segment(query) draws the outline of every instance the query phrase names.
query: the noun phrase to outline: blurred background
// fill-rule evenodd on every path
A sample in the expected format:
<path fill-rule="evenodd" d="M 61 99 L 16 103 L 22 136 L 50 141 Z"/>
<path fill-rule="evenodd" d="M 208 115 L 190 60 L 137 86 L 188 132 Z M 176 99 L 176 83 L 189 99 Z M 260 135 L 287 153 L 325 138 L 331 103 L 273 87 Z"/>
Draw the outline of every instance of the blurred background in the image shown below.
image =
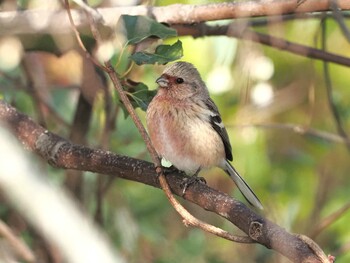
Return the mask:
<path fill-rule="evenodd" d="M 291 232 L 304 234 L 315 240 L 325 252 L 337 256 L 337 262 L 350 262 L 350 212 L 350 180 L 349 173 L 350 142 L 344 135 L 350 132 L 350 71 L 346 67 L 311 59 L 249 41 L 221 36 L 202 37 L 183 36 L 166 39 L 164 43 L 169 45 L 181 39 L 184 55 L 181 59 L 193 63 L 199 70 L 220 110 L 231 140 L 234 158 L 233 163 L 257 194 L 265 207 L 261 214 Z M 0 34 L 0 99 L 4 99 L 54 133 L 80 144 L 150 161 L 146 148 L 132 121 L 126 114 L 107 76 L 97 70 L 79 49 L 72 34 L 19 34 Z M 284 257 L 259 245 L 236 244 L 195 229 L 185 227 L 161 190 L 134 182 L 86 172 L 68 171 L 53 168 L 35 156 L 35 163 L 53 183 L 69 189 L 91 217 L 99 224 L 117 250 L 130 262 L 153 262 L 162 263 L 185 262 L 235 263 L 242 262 L 288 262 Z M 337 23 L 330 14 L 283 20 L 262 18 L 244 20 L 252 30 L 311 47 L 319 48 L 346 57 L 350 57 L 350 45 Z M 151 91 L 156 88 L 155 80 L 163 69 L 162 65 L 137 65 L 130 62 L 129 55 L 143 47 L 154 48 L 155 43 L 125 47 L 122 32 L 118 32 L 115 38 L 100 49 L 96 49 L 90 35 L 86 34 L 86 45 L 97 58 L 110 58 L 121 77 L 144 83 Z M 43 262 L 62 262 L 52 256 L 52 247 L 1 197 L 0 217 L 19 235 L 24 239 Z M 228 177 L 219 168 L 201 172 L 210 186 L 245 201 Z M 61 1 L 0 1 L 0 12 L 18 10 L 63 9 Z M 96 0 L 87 2 L 94 7 L 143 4 L 166 5 L 177 3 L 204 4 L 221 1 L 119 1 Z M 225 220 L 184 201 L 184 206 L 201 219 L 231 232 L 241 234 L 239 230 Z M 144 122 L 145 112 L 138 107 L 137 112 Z M 231 21 L 217 21 L 209 24 L 224 25 Z M 340 120 L 334 115 L 335 110 Z"/>

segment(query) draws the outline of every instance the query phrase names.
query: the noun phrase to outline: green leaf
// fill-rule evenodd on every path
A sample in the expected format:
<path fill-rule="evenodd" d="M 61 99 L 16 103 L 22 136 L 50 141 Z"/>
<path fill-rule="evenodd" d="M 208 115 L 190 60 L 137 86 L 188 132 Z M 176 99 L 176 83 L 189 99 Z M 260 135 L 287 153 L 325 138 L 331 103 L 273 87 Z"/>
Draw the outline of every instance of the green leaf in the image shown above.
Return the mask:
<path fill-rule="evenodd" d="M 165 64 L 172 61 L 179 59 L 183 56 L 183 52 L 182 43 L 179 39 L 177 42 L 172 45 L 160 45 L 156 48 L 155 53 L 141 52 L 137 52 L 130 56 L 130 57 L 137 65 L 148 64 L 153 64 L 157 63 L 161 64 Z"/>
<path fill-rule="evenodd" d="M 139 107 L 140 108 L 144 111 L 146 111 L 148 106 L 152 99 L 155 95 L 157 91 L 155 90 L 149 90 L 147 86 L 143 83 L 135 82 L 131 80 L 128 80 L 123 83 L 123 87 L 133 106 L 135 108 Z M 123 109 L 126 117 L 127 115 L 128 117 L 128 113 L 125 108 L 125 111 L 123 105 Z"/>
<path fill-rule="evenodd" d="M 123 21 L 125 30 L 126 30 L 127 40 L 128 40 L 127 44 L 135 44 L 147 38 L 152 37 L 157 37 L 163 39 L 171 37 L 177 36 L 176 30 L 168 27 L 149 18 L 145 16 L 141 16 L 121 15 L 121 21 Z"/>

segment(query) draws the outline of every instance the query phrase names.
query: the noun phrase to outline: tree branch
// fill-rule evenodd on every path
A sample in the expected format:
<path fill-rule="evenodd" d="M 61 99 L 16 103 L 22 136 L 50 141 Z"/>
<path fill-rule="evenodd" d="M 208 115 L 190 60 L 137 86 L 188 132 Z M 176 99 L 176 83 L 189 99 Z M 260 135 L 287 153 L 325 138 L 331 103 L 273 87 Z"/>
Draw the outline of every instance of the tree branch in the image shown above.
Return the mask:
<path fill-rule="evenodd" d="M 172 27 L 176 29 L 179 35 L 190 35 L 194 37 L 215 36 L 227 36 L 255 42 L 289 52 L 295 54 L 311 58 L 335 63 L 341 65 L 350 67 L 350 59 L 346 57 L 315 48 L 303 45 L 265 34 L 248 29 L 245 24 L 234 22 L 229 25 L 219 26 L 210 26 L 205 24 L 187 25 L 173 25 Z"/>
<path fill-rule="evenodd" d="M 298 6 L 296 0 L 290 0 L 280 1 L 278 0 L 272 1 L 265 0 L 263 1 L 233 2 L 201 5 L 190 5 L 178 4 L 161 7 L 143 6 L 124 7 L 102 8 L 96 10 L 101 16 L 105 26 L 115 26 L 121 14 L 138 15 L 145 15 L 153 17 L 159 22 L 171 24 L 187 24 L 218 20 L 266 16 L 314 12 L 331 11 L 328 0 L 308 0 Z M 63 10 L 56 11 L 48 10 L 29 10 L 24 11 L 0 12 L 0 35 L 51 33 L 57 34 L 71 32 L 71 27 L 66 14 Z M 79 28 L 88 26 L 89 22 L 84 10 L 71 10 L 75 25 Z M 343 10 L 350 10 L 350 3 L 348 0 L 337 0 L 337 7 Z"/>
<path fill-rule="evenodd" d="M 0 120 L 8 125 L 16 136 L 26 148 L 34 152 L 57 168 L 83 170 L 108 175 L 115 176 L 149 185 L 155 187 L 160 188 L 159 180 L 154 170 L 154 165 L 148 162 L 136 159 L 130 157 L 122 156 L 109 152 L 73 144 L 66 140 L 46 130 L 37 124 L 27 116 L 19 112 L 4 101 L 0 99 Z M 289 233 L 284 229 L 272 222 L 257 214 L 239 201 L 234 199 L 228 195 L 211 188 L 204 184 L 198 183 L 190 186 L 183 198 L 198 205 L 204 209 L 215 213 L 225 218 L 231 222 L 244 232 L 251 238 L 257 242 L 282 254 L 294 262 L 324 262 L 312 248 L 318 245 L 311 246 L 296 235 Z M 167 174 L 167 180 L 173 193 L 182 197 L 182 186 L 184 175 L 175 172 Z"/>
<path fill-rule="evenodd" d="M 320 0 L 321 1 L 309 0 L 292 9 L 291 6 L 296 6 L 296 1 L 268 1 L 212 4 L 206 5 L 174 5 L 162 7 L 148 7 L 142 6 L 110 8 L 103 8 L 97 9 L 98 13 L 102 16 L 103 25 L 114 28 L 122 14 L 137 15 L 147 15 L 152 17 L 158 21 L 170 24 L 173 28 L 177 29 L 179 35 L 191 35 L 195 37 L 224 35 L 235 38 L 248 40 L 303 56 L 330 62 L 346 66 L 350 66 L 350 59 L 346 57 L 303 45 L 284 40 L 280 38 L 249 30 L 247 23 L 235 22 L 230 25 L 213 27 L 203 24 L 198 24 L 198 22 L 226 19 L 233 19 L 243 17 L 273 15 L 274 12 L 280 11 L 279 15 L 288 14 L 298 14 L 308 12 L 325 11 L 334 10 L 334 6 L 329 7 L 328 1 Z M 51 11 L 37 11 L 11 12 L 0 12 L 0 35 L 11 34 L 34 34 L 47 33 L 58 34 L 74 32 L 77 37 L 79 33 L 76 28 L 87 27 L 89 24 L 89 20 L 84 12 L 80 10 L 70 10 L 72 18 L 68 19 L 65 13 L 58 11 L 50 13 Z M 340 12 L 338 9 L 346 10 L 350 10 L 350 2 L 345 0 L 339 0 L 337 3 L 337 10 L 333 14 L 340 16 Z M 100 64 L 88 53 L 81 40 L 78 38 L 79 46 L 83 48 L 85 52 L 93 61 L 97 65 L 106 71 L 106 68 Z M 76 27 L 71 28 L 70 23 L 74 23 Z M 215 12 L 211 11 L 215 8 Z"/>

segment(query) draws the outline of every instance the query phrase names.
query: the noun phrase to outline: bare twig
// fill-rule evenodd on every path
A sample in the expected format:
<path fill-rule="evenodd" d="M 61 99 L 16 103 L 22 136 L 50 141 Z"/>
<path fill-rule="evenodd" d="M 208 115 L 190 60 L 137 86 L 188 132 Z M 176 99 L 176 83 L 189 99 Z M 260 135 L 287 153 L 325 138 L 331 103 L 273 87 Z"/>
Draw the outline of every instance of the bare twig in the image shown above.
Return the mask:
<path fill-rule="evenodd" d="M 82 50 L 85 54 L 87 58 L 91 59 L 91 60 L 96 66 L 101 68 L 102 70 L 106 71 L 106 69 L 92 56 L 90 54 L 83 43 L 80 37 L 80 34 L 76 27 L 74 23 L 73 17 L 70 9 L 68 0 L 63 0 L 65 1 L 65 5 L 69 20 L 70 24 L 72 25 L 71 28 L 73 31 L 75 35 L 79 45 Z"/>
<path fill-rule="evenodd" d="M 275 16 L 271 16 L 258 18 L 250 19 L 247 24 L 247 26 L 252 27 L 258 27 L 267 26 L 275 24 L 279 24 L 285 22 L 298 20 L 317 19 L 324 18 L 322 17 L 328 16 L 332 16 L 332 12 L 324 12 L 320 13 L 314 13 L 290 14 Z"/>
<path fill-rule="evenodd" d="M 330 0 L 330 6 L 333 12 L 334 19 L 336 20 L 340 27 L 344 35 L 348 41 L 349 43 L 350 41 L 350 32 L 344 20 L 343 14 L 342 14 L 338 4 L 338 0 Z"/>
<path fill-rule="evenodd" d="M 119 104 L 115 105 L 113 102 L 106 78 L 101 70 L 99 75 L 102 80 L 102 84 L 104 103 L 105 120 L 104 123 L 103 128 L 99 137 L 99 145 L 102 149 L 107 150 L 109 146 L 112 133 L 116 128 L 116 121 L 120 106 Z M 96 201 L 95 220 L 102 225 L 103 223 L 103 199 L 107 191 L 112 184 L 115 178 L 113 177 L 109 178 L 105 178 L 102 176 L 97 176 L 97 183 L 95 195 L 96 197 Z"/>
<path fill-rule="evenodd" d="M 37 55 L 38 54 L 26 54 L 22 62 L 23 70 L 26 80 L 27 84 L 25 85 L 23 81 L 8 74 L 4 72 L 0 72 L 0 76 L 11 82 L 13 84 L 13 88 L 21 90 L 25 92 L 30 96 L 31 96 L 36 107 L 37 113 L 40 119 L 40 123 L 44 124 L 47 123 L 47 116 L 49 115 L 51 120 L 52 120 L 60 126 L 68 129 L 70 126 L 55 110 L 48 102 L 42 91 L 38 86 L 43 83 L 37 84 L 33 76 L 38 72 L 33 73 L 32 70 L 42 70 L 42 65 L 38 65 L 37 61 L 33 61 Z M 36 66 L 35 69 L 33 67 L 29 68 L 28 64 L 33 64 L 34 62 Z"/>
<path fill-rule="evenodd" d="M 298 124 L 286 123 L 285 124 L 279 123 L 256 123 L 252 124 L 234 125 L 234 127 L 244 128 L 247 127 L 254 127 L 268 129 L 276 129 L 289 130 L 295 133 L 302 135 L 308 135 L 325 140 L 330 142 L 339 143 L 350 144 L 350 140 L 339 135 L 311 128 L 307 126 Z"/>
<path fill-rule="evenodd" d="M 305 13 L 299 14 L 301 13 L 283 15 L 271 16 L 259 18 L 249 19 L 251 20 L 247 21 L 247 26 L 252 27 L 258 27 L 271 25 L 275 24 L 279 24 L 285 22 L 294 20 L 307 20 L 316 19 L 321 20 L 319 19 L 334 17 L 334 13 L 330 11 L 324 11 L 326 12 L 312 13 Z M 338 12 L 340 16 L 341 15 L 343 22 L 345 18 L 349 18 L 350 14 L 349 13 L 341 12 L 338 7 Z M 238 18 L 237 21 L 239 21 Z"/>
<path fill-rule="evenodd" d="M 86 137 L 88 133 L 91 119 L 92 115 L 92 105 L 85 97 L 82 91 L 85 88 L 82 86 L 76 106 L 74 117 L 71 127 L 69 138 L 72 142 L 79 144 L 86 144 Z M 78 200 L 83 200 L 83 174 L 81 171 L 67 170 L 65 174 L 65 185 Z"/>
<path fill-rule="evenodd" d="M 119 104 L 113 106 L 113 102 L 106 82 L 103 86 L 104 95 L 104 99 L 105 105 L 104 109 L 106 117 L 102 132 L 99 140 L 100 142 L 99 144 L 102 149 L 106 150 L 109 146 L 112 133 L 116 128 L 116 121 L 120 106 Z M 114 181 L 115 177 L 105 178 L 102 176 L 97 176 L 96 197 L 96 205 L 95 218 L 101 225 L 103 222 L 103 203 L 102 205 L 103 198 L 107 191 Z"/>
<path fill-rule="evenodd" d="M 325 229 L 332 224 L 343 215 L 350 209 L 350 203 L 348 203 L 346 204 L 336 211 L 323 219 L 315 226 L 310 235 L 310 236 L 314 238 L 318 235 Z"/>
<path fill-rule="evenodd" d="M 206 223 L 196 218 L 191 214 L 177 201 L 173 195 L 169 186 L 164 176 L 160 176 L 159 179 L 162 188 L 166 193 L 166 195 L 170 202 L 178 213 L 183 217 L 184 223 L 185 225 L 190 226 L 197 227 L 206 231 L 213 234 L 231 241 L 241 243 L 254 243 L 254 240 L 248 236 L 239 236 L 233 235 L 228 232 L 221 229 L 212 225 Z"/>
<path fill-rule="evenodd" d="M 94 20 L 98 22 L 104 22 L 103 19 L 102 15 L 95 9 L 91 7 L 83 1 L 81 0 L 73 0 L 73 2 L 74 2 L 82 8 L 85 12 L 89 13 L 91 17 L 93 17 Z"/>
<path fill-rule="evenodd" d="M 329 66 L 327 62 L 325 60 L 323 63 L 323 69 L 326 87 L 328 103 L 336 125 L 339 135 L 343 137 L 347 141 L 349 141 L 349 138 L 343 126 L 341 118 L 336 106 L 333 100 L 332 90 L 333 90 L 330 74 L 329 70 Z M 326 33 L 327 29 L 326 24 L 326 20 L 325 18 L 322 22 L 322 49 L 326 51 Z M 350 151 L 350 145 L 348 142 L 346 145 L 348 150 Z"/>
<path fill-rule="evenodd" d="M 23 260 L 29 262 L 36 262 L 36 259 L 34 254 L 31 250 L 20 238 L 16 236 L 10 228 L 0 219 L 0 235 L 8 241 L 12 247 Z"/>
<path fill-rule="evenodd" d="M 334 254 L 335 256 L 339 255 L 343 255 L 347 253 L 349 253 L 350 249 L 350 242 L 348 238 L 348 241 L 340 246 L 335 252 L 334 250 Z"/>

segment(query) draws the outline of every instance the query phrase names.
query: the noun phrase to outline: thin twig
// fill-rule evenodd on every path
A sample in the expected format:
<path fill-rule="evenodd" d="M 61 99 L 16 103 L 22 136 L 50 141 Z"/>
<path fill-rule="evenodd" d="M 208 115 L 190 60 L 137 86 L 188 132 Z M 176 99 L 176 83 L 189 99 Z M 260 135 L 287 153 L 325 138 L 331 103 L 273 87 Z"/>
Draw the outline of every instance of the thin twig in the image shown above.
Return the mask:
<path fill-rule="evenodd" d="M 170 202 L 178 213 L 183 217 L 184 223 L 186 225 L 200 228 L 220 237 L 239 243 L 255 243 L 254 240 L 247 236 L 239 236 L 233 235 L 228 232 L 221 229 L 212 225 L 206 223 L 196 218 L 191 214 L 177 201 L 172 193 L 166 180 L 164 176 L 160 176 L 159 179 L 162 188 L 166 193 L 166 195 Z"/>
<path fill-rule="evenodd" d="M 17 90 L 21 90 L 25 92 L 30 96 L 32 96 L 33 103 L 35 104 L 38 115 L 39 119 L 40 117 L 40 122 L 44 124 L 46 121 L 45 116 L 49 115 L 51 119 L 57 124 L 69 130 L 70 126 L 55 110 L 41 95 L 40 97 L 40 92 L 37 88 L 28 70 L 27 63 L 22 63 L 24 75 L 27 82 L 26 86 L 19 78 L 16 78 L 4 72 L 0 72 L 0 76 L 5 79 L 12 83 L 12 88 Z"/>
<path fill-rule="evenodd" d="M 101 80 L 102 78 L 102 83 L 104 102 L 104 111 L 106 116 L 103 127 L 102 131 L 99 137 L 99 147 L 102 149 L 107 150 L 109 146 L 112 133 L 116 128 L 116 121 L 120 106 L 119 104 L 115 105 L 112 98 L 110 90 L 108 87 L 106 77 L 102 71 L 99 71 Z M 100 175 L 97 178 L 97 183 L 95 195 L 96 199 L 95 220 L 102 225 L 103 223 L 103 199 L 105 195 L 115 178 L 116 177 L 106 178 Z"/>
<path fill-rule="evenodd" d="M 281 15 L 271 16 L 259 18 L 253 18 L 248 21 L 247 25 L 250 27 L 256 27 L 267 26 L 275 24 L 279 24 L 285 22 L 299 20 L 308 20 L 315 19 L 319 20 L 328 17 L 334 17 L 334 13 L 332 12 L 323 12 L 321 13 L 305 13 L 299 14 L 301 13 L 291 14 Z M 338 8 L 338 11 L 341 15 L 344 21 L 344 18 L 349 18 L 350 14 L 341 12 L 340 12 Z M 239 19 L 235 20 L 239 22 Z M 245 19 L 246 21 L 246 18 L 242 18 Z"/>
<path fill-rule="evenodd" d="M 88 4 L 81 0 L 73 0 L 73 2 L 74 2 L 82 8 L 85 12 L 89 13 L 92 18 L 96 21 L 104 23 L 103 16 L 95 9 L 89 6 Z"/>
<path fill-rule="evenodd" d="M 97 61 L 88 51 L 82 41 L 80 37 L 79 31 L 77 29 L 74 23 L 74 22 L 69 5 L 69 4 L 68 0 L 64 0 L 65 2 L 65 6 L 69 19 L 70 22 L 72 26 L 72 29 L 75 35 L 78 42 L 78 44 L 82 50 L 85 54 L 87 58 L 88 58 L 98 67 L 105 71 L 106 71 L 106 68 Z"/>
<path fill-rule="evenodd" d="M 339 5 L 337 0 L 330 0 L 330 6 L 333 12 L 333 16 L 334 18 L 337 22 L 347 40 L 350 42 L 350 32 L 344 20 L 343 15 L 340 11 Z"/>
<path fill-rule="evenodd" d="M 333 15 L 329 12 L 330 13 L 326 12 L 322 13 L 314 13 L 310 14 L 308 13 L 298 14 L 300 13 L 294 14 L 280 15 L 257 18 L 250 19 L 247 24 L 250 27 L 260 27 L 269 26 L 274 24 L 278 24 L 290 21 L 299 20 L 315 19 L 319 19 L 325 16 L 331 16 Z M 235 20 L 239 22 L 239 19 Z"/>
<path fill-rule="evenodd" d="M 338 248 L 333 252 L 335 256 L 341 256 L 346 254 L 349 253 L 350 249 L 350 242 L 348 238 L 348 241 L 345 243 L 344 243 Z"/>
<path fill-rule="evenodd" d="M 339 209 L 325 218 L 320 221 L 314 228 L 310 235 L 310 237 L 314 238 L 318 235 L 325 229 L 332 224 L 343 215 L 350 209 L 350 203 L 347 203 Z"/>
<path fill-rule="evenodd" d="M 253 127 L 269 129 L 278 129 L 289 130 L 298 134 L 303 135 L 308 135 L 316 137 L 330 142 L 339 143 L 350 144 L 350 140 L 339 135 L 311 128 L 307 126 L 298 124 L 286 123 L 258 123 L 256 124 L 252 124 L 234 125 L 234 127 L 244 128 L 247 127 Z"/>
<path fill-rule="evenodd" d="M 343 126 L 341 118 L 333 99 L 332 91 L 333 89 L 329 70 L 329 66 L 327 62 L 325 60 L 323 63 L 323 69 L 326 87 L 327 95 L 327 100 L 337 128 L 338 134 L 349 142 L 349 138 Z M 322 41 L 322 49 L 326 51 L 326 33 L 327 29 L 326 24 L 326 19 L 324 19 L 321 24 L 322 28 L 321 35 Z M 350 144 L 346 142 L 347 149 L 350 151 Z"/>
<path fill-rule="evenodd" d="M 25 261 L 30 262 L 34 262 L 36 261 L 34 253 L 31 250 L 21 239 L 14 234 L 10 227 L 8 227 L 0 218 L 0 236 L 6 239 L 19 256 Z"/>

